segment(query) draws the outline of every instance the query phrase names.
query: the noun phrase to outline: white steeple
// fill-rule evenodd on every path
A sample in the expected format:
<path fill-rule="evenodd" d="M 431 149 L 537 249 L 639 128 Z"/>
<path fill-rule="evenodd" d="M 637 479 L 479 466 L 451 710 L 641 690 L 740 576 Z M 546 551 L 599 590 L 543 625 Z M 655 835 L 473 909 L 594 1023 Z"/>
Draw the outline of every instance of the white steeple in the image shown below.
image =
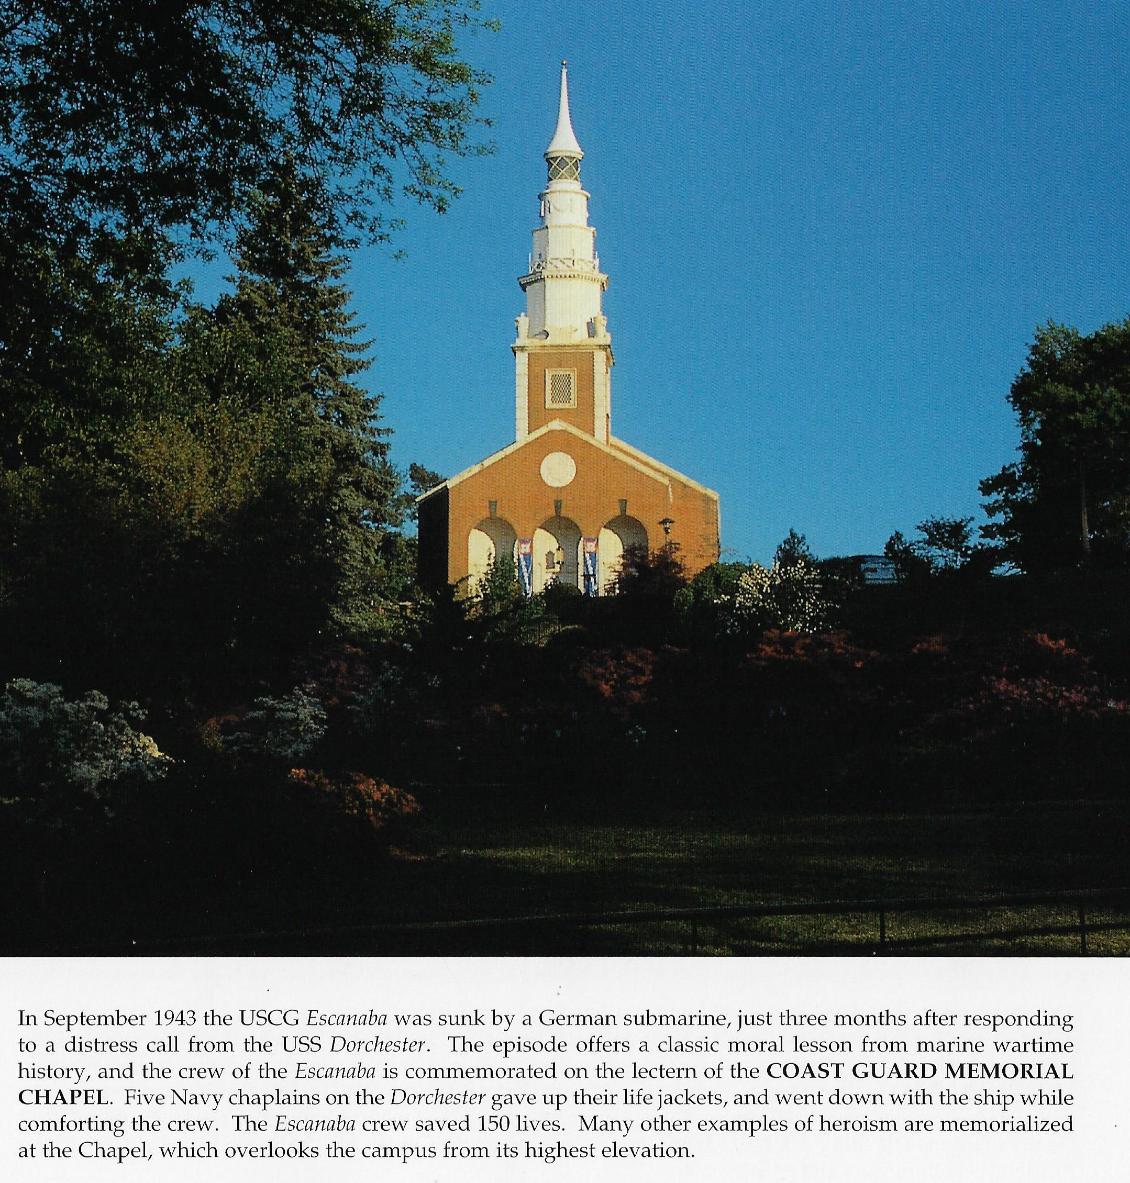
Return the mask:
<path fill-rule="evenodd" d="M 583 154 L 572 127 L 569 106 L 567 71 L 567 61 L 562 61 L 560 84 L 559 111 L 557 126 L 553 137 L 545 153 L 547 159 L 557 156 L 573 156 L 580 160 Z"/>
<path fill-rule="evenodd" d="M 518 278 L 527 300 L 527 311 L 516 318 L 515 361 L 515 407 L 516 441 L 528 438 L 532 425 L 546 421 L 547 416 L 563 417 L 605 443 L 609 440 L 611 409 L 611 368 L 614 362 L 606 318 L 601 311 L 601 298 L 609 279 L 601 271 L 595 248 L 595 229 L 588 224 L 588 194 L 580 185 L 580 162 L 583 155 L 571 123 L 566 62 L 562 62 L 558 115 L 555 132 L 544 154 L 549 176 L 540 197 L 540 224 L 533 230 L 528 272 Z M 550 386 L 551 378 L 566 383 L 566 394 Z"/>
<path fill-rule="evenodd" d="M 601 294 L 607 286 L 607 276 L 601 273 L 595 249 L 595 229 L 588 224 L 588 193 L 580 186 L 579 165 L 583 154 L 572 127 L 569 106 L 567 66 L 562 62 L 558 119 L 555 133 L 544 154 L 548 168 L 547 184 L 540 196 L 541 224 L 534 229 L 528 272 L 518 279 L 527 296 L 527 314 L 519 319 L 519 335 L 563 343 L 607 337 L 601 309 Z"/>

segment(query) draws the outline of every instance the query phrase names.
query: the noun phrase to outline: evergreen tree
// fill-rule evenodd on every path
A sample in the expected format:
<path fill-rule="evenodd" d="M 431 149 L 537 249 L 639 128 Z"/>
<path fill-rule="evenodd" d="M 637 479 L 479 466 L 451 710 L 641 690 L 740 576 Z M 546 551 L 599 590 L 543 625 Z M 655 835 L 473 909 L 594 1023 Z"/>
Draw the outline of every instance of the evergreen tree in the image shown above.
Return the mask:
<path fill-rule="evenodd" d="M 258 200 L 255 219 L 241 241 L 234 291 L 212 307 L 177 304 L 169 292 L 153 294 L 77 260 L 47 263 L 37 300 L 72 330 L 50 366 L 24 372 L 10 354 L 3 372 L 16 393 L 0 419 L 6 462 L 0 465 L 0 647 L 15 672 L 139 689 L 141 680 L 192 684 L 265 678 L 319 638 L 372 632 L 383 623 L 382 598 L 403 596 L 402 558 L 393 529 L 403 508 L 384 430 L 375 423 L 379 402 L 353 380 L 367 367 L 339 278 L 345 266 L 319 227 L 317 196 L 283 168 L 274 187 Z M 31 332 L 30 318 L 21 318 L 15 328 Z"/>
<path fill-rule="evenodd" d="M 358 330 L 348 306 L 349 292 L 341 280 L 349 264 L 333 249 L 334 237 L 317 184 L 300 176 L 289 161 L 284 161 L 271 181 L 257 197 L 249 227 L 238 237 L 236 291 L 217 308 L 219 321 L 239 321 L 264 332 L 264 341 L 283 335 L 296 383 L 281 394 L 295 423 L 306 431 L 316 458 L 302 518 L 309 557 L 304 567 L 309 591 L 327 607 L 326 627 L 337 635 L 365 633 L 380 628 L 382 552 L 386 534 L 402 520 L 399 476 L 388 459 L 388 429 L 378 426 L 379 399 L 354 380 L 368 369 L 366 354 L 371 343 L 357 340 Z"/>
<path fill-rule="evenodd" d="M 175 335 L 172 315 L 177 296 L 171 286 L 136 270 L 133 243 L 105 241 L 96 249 L 60 249 L 45 241 L 33 250 L 0 234 L 0 277 L 7 295 L 0 302 L 0 663 L 8 674 L 38 674 L 57 678 L 78 667 L 97 666 L 96 654 L 120 650 L 120 625 L 129 620 L 140 594 L 135 548 L 136 516 L 119 513 L 120 434 L 122 425 L 152 407 L 167 376 L 168 353 Z M 100 676 L 102 668 L 88 668 L 85 673 Z"/>

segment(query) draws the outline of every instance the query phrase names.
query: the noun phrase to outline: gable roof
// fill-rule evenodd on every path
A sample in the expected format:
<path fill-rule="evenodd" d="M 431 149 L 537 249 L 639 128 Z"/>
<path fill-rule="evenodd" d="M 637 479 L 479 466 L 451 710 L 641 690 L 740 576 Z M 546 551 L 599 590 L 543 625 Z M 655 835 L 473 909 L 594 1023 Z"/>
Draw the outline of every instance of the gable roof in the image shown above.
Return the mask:
<path fill-rule="evenodd" d="M 446 488 L 451 488 L 522 449 L 552 431 L 563 431 L 572 435 L 663 485 L 669 487 L 673 477 L 706 492 L 710 492 L 672 469 L 660 464 L 641 452 L 614 440 L 614 445 L 606 444 L 575 426 L 556 418 L 532 432 L 526 437 L 492 454 L 482 461 L 465 469 L 430 489 L 415 499 L 419 503 Z"/>
<path fill-rule="evenodd" d="M 634 457 L 682 483 L 695 489 L 717 500 L 720 496 L 717 492 L 703 485 L 675 469 L 633 447 L 620 439 L 610 436 L 610 443 L 614 449 L 628 454 L 629 457 Z"/>

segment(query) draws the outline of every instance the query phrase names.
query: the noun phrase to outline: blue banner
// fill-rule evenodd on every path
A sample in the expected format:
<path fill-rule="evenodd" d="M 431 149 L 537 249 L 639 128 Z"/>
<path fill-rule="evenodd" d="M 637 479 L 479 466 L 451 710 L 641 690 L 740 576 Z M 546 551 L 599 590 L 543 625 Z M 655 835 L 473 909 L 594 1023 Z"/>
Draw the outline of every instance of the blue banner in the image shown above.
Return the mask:
<path fill-rule="evenodd" d="M 584 594 L 589 597 L 596 597 L 598 593 L 598 564 L 597 537 L 585 537 L 583 541 L 583 560 Z"/>
<path fill-rule="evenodd" d="M 533 540 L 525 538 L 518 541 L 518 570 L 519 582 L 522 593 L 528 597 L 532 594 Z"/>

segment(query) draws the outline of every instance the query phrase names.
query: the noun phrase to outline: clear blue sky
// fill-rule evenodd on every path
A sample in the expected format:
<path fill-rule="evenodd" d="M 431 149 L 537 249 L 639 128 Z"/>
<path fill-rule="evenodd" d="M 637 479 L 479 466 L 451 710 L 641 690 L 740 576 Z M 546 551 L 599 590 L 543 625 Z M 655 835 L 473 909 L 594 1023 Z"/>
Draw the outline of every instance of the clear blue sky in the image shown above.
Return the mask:
<path fill-rule="evenodd" d="M 484 0 L 484 14 L 501 18 L 502 32 L 467 38 L 464 55 L 496 78 L 484 97 L 496 154 L 452 165 L 465 194 L 443 218 L 404 205 L 403 260 L 377 248 L 358 252 L 352 277 L 358 314 L 375 343 L 371 385 L 380 392 L 398 466 L 414 460 L 450 475 L 513 439 L 513 318 L 525 304 L 515 280 L 525 266 L 555 111 L 559 60 L 569 58 L 573 115 L 602 263 L 612 279 L 605 306 L 614 340 L 614 433 L 720 491 L 726 557 L 766 560 L 790 526 L 803 531 L 819 556 L 873 551 L 929 515 L 980 515 L 977 481 L 1013 458 L 1017 432 L 1005 398 L 1037 324 L 1053 318 L 1087 331 L 1130 314 L 1130 3 L 1060 2 L 644 3 Z"/>

